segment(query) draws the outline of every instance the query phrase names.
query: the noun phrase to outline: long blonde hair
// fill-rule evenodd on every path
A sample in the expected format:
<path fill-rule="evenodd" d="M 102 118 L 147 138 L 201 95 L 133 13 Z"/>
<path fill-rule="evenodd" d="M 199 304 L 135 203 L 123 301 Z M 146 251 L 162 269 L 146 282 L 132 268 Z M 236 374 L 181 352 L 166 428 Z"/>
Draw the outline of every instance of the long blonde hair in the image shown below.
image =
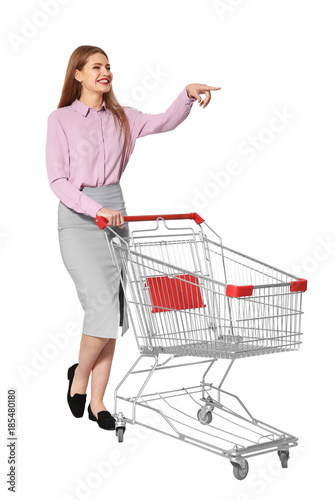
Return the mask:
<path fill-rule="evenodd" d="M 79 101 L 81 94 L 81 83 L 74 78 L 76 69 L 81 71 L 85 65 L 90 55 L 92 55 L 98 52 L 102 54 L 108 59 L 107 54 L 100 47 L 88 45 L 83 45 L 76 48 L 71 55 L 68 64 L 61 96 L 58 106 L 58 108 L 64 107 L 72 104 L 77 98 Z M 111 87 L 109 91 L 103 94 L 103 98 L 107 109 L 111 110 L 115 124 L 118 123 L 119 127 L 119 138 L 120 140 L 121 131 L 123 131 L 124 140 L 120 170 L 122 173 L 123 169 L 123 164 L 126 156 L 128 157 L 131 145 L 130 136 L 130 129 L 128 120 L 124 110 L 117 100 Z"/>

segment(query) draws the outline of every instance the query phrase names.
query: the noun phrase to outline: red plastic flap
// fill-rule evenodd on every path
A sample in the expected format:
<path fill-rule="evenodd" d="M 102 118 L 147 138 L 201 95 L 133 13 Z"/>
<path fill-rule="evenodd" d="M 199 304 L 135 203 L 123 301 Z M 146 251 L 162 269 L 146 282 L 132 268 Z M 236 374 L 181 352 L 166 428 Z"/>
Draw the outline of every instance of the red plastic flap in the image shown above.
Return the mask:
<path fill-rule="evenodd" d="M 295 292 L 299 291 L 303 292 L 307 290 L 307 280 L 305 279 L 298 279 L 298 281 L 292 281 L 291 283 L 290 292 Z"/>
<path fill-rule="evenodd" d="M 95 221 L 98 226 L 100 229 L 104 229 L 107 225 L 109 220 L 102 216 L 97 216 L 96 218 L 95 216 Z"/>
<path fill-rule="evenodd" d="M 253 291 L 253 285 L 244 286 L 228 285 L 227 284 L 226 291 L 226 296 L 237 298 L 237 297 L 250 296 L 252 295 Z"/>
<path fill-rule="evenodd" d="M 149 287 L 150 296 L 153 307 L 152 311 L 153 313 L 166 311 L 166 309 L 162 309 L 162 307 L 169 309 L 175 310 L 192 309 L 202 307 L 206 307 L 203 303 L 198 283 L 198 279 L 196 276 L 185 274 L 187 275 L 176 275 L 173 279 L 167 276 L 149 277 L 146 279 Z"/>
<path fill-rule="evenodd" d="M 193 220 L 198 224 L 202 224 L 200 223 L 204 222 L 204 219 L 196 213 L 192 213 L 191 215 L 193 216 Z"/>

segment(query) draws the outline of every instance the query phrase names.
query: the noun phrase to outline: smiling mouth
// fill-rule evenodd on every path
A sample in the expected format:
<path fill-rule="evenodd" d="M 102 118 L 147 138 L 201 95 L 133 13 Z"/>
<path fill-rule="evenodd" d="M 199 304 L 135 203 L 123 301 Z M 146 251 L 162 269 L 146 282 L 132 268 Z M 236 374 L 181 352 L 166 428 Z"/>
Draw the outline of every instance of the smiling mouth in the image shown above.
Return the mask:
<path fill-rule="evenodd" d="M 109 80 L 101 80 L 97 82 L 104 85 L 108 85 L 110 83 Z"/>

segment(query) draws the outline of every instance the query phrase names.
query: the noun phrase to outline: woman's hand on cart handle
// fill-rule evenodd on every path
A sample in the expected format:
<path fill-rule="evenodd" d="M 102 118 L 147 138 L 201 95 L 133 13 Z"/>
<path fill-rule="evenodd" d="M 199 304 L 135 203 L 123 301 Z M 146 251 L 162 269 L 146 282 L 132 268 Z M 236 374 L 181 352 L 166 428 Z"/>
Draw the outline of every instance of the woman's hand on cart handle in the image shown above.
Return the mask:
<path fill-rule="evenodd" d="M 203 84 L 194 83 L 186 86 L 186 90 L 189 98 L 193 97 L 197 99 L 199 103 L 200 106 L 203 106 L 203 109 L 208 105 L 211 99 L 211 95 L 210 91 L 213 90 L 218 90 L 222 88 L 220 87 L 214 87 Z M 201 98 L 199 94 L 206 94 L 206 95 L 205 99 L 201 101 Z"/>
<path fill-rule="evenodd" d="M 125 223 L 124 218 L 121 212 L 110 209 L 103 207 L 97 212 L 96 216 L 104 216 L 108 221 L 108 225 L 121 227 L 119 228 L 123 229 L 123 224 Z"/>

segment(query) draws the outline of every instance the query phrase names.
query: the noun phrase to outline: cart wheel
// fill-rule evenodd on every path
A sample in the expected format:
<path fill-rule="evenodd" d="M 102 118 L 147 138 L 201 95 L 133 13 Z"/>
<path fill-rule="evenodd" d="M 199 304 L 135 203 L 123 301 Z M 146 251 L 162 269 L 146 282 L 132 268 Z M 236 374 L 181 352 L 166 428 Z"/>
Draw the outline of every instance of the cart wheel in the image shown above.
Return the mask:
<path fill-rule="evenodd" d="M 239 480 L 241 480 L 245 479 L 249 471 L 249 466 L 247 460 L 245 460 L 245 467 L 243 470 L 239 463 L 231 462 L 231 463 L 233 466 L 233 473 L 235 478 Z"/>
<path fill-rule="evenodd" d="M 285 450 L 278 450 L 278 455 L 280 459 L 282 468 L 288 468 L 288 466 L 289 452 Z"/>
<path fill-rule="evenodd" d="M 200 423 L 207 425 L 211 423 L 213 417 L 212 416 L 212 412 L 210 411 L 206 412 L 204 419 L 201 415 L 201 409 L 199 409 L 197 413 L 197 417 Z"/>
<path fill-rule="evenodd" d="M 116 431 L 117 439 L 118 437 L 118 442 L 123 442 L 124 433 L 125 431 L 125 427 L 117 427 Z"/>

